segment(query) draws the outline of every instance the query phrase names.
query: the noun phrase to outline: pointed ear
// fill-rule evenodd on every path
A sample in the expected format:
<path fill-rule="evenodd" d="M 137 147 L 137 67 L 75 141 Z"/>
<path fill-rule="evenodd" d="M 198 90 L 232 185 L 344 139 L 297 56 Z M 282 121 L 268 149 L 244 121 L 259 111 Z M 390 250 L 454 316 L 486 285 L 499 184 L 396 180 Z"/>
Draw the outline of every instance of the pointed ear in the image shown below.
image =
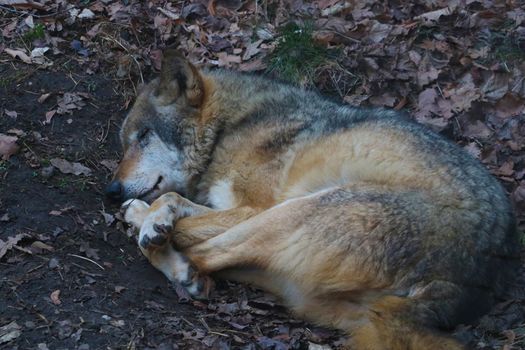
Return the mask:
<path fill-rule="evenodd" d="M 202 78 L 197 68 L 190 63 L 187 59 L 175 50 L 165 50 L 162 61 L 160 81 L 158 86 L 153 94 L 159 99 L 159 104 L 166 105 L 176 102 L 180 102 L 185 103 L 193 107 L 199 107 L 202 103 L 204 92 Z"/>

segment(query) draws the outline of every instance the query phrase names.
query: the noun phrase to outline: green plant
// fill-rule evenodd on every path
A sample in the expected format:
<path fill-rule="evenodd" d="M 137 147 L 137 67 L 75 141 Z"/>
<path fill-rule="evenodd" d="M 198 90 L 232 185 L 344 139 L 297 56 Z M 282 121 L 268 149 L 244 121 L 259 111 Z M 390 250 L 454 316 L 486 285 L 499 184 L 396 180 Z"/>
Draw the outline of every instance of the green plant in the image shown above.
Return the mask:
<path fill-rule="evenodd" d="M 81 192 L 83 192 L 87 190 L 88 188 L 88 181 L 84 179 L 82 179 L 80 180 L 75 182 L 75 187 Z"/>
<path fill-rule="evenodd" d="M 94 81 L 91 81 L 87 82 L 87 87 L 86 85 L 88 92 L 93 93 L 95 92 L 98 86 L 98 84 Z"/>
<path fill-rule="evenodd" d="M 480 63 L 485 64 L 492 64 L 498 62 L 506 65 L 518 61 L 525 59 L 525 51 L 523 48 L 525 44 L 525 40 L 521 37 L 511 32 L 486 29 L 480 32 L 476 46 L 478 48 L 487 47 L 489 51 L 486 56 L 479 60 Z"/>
<path fill-rule="evenodd" d="M 28 41 L 32 41 L 37 39 L 41 39 L 45 37 L 45 27 L 43 24 L 37 23 L 39 24 L 35 24 L 34 28 L 33 28 L 24 35 L 24 39 Z"/>
<path fill-rule="evenodd" d="M 1 160 L 0 161 L 0 172 L 4 172 L 8 170 L 9 164 L 7 161 Z"/>
<path fill-rule="evenodd" d="M 58 187 L 63 189 L 67 187 L 68 187 L 69 183 L 68 179 L 64 177 L 65 178 L 61 178 L 58 183 Z"/>
<path fill-rule="evenodd" d="M 302 85 L 310 85 L 313 83 L 315 70 L 328 59 L 328 50 L 314 41 L 312 36 L 313 28 L 311 24 L 307 24 L 300 26 L 294 23 L 289 23 L 281 30 L 281 34 L 276 47 L 271 56 L 268 67 L 268 72 L 274 72 L 282 79 Z"/>

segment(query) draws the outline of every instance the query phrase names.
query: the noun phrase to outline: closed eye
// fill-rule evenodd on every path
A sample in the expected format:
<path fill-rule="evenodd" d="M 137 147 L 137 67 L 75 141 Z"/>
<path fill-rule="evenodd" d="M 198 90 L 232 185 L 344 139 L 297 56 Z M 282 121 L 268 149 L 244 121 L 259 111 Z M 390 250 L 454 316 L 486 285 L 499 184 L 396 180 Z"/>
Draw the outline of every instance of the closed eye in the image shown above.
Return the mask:
<path fill-rule="evenodd" d="M 139 133 L 138 137 L 138 141 L 140 141 L 144 140 L 149 133 L 150 131 L 150 129 L 146 128 L 144 129 Z"/>

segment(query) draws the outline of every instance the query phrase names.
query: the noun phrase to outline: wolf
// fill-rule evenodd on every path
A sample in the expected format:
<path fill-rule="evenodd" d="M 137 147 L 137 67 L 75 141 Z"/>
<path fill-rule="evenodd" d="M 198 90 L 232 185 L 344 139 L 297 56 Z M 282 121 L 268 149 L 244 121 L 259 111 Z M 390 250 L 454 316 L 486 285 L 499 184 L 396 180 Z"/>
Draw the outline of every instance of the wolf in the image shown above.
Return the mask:
<path fill-rule="evenodd" d="M 139 231 L 138 244 L 143 253 L 170 281 L 181 283 L 194 298 L 206 297 L 212 285 L 211 276 L 255 284 L 279 296 L 295 314 L 317 324 L 339 329 L 349 333 L 349 348 L 374 350 L 429 349 L 464 349 L 464 345 L 443 332 L 462 322 L 468 322 L 487 312 L 518 263 L 518 241 L 512 208 L 502 186 L 474 159 L 455 144 L 393 110 L 356 108 L 338 104 L 312 92 L 262 77 L 223 70 L 200 70 L 175 51 L 165 51 L 160 77 L 144 86 L 119 131 L 124 155 L 106 191 L 108 196 L 123 202 L 125 220 Z"/>

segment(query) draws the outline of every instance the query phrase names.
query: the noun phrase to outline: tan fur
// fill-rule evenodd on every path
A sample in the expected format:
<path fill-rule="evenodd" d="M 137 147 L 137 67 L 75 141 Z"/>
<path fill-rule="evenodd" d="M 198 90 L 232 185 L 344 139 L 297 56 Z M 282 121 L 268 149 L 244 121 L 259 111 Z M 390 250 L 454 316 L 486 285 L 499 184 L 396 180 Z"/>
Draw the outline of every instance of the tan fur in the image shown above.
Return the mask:
<path fill-rule="evenodd" d="M 125 155 L 114 179 L 122 182 L 124 198 L 142 198 L 126 202 L 126 220 L 139 230 L 139 246 L 148 259 L 172 281 L 182 283 L 193 296 L 203 297 L 209 289 L 208 274 L 255 284 L 279 295 L 296 314 L 317 323 L 341 329 L 349 333 L 355 348 L 372 350 L 431 349 L 461 349 L 463 345 L 435 330 L 449 328 L 486 310 L 505 280 L 504 271 L 512 271 L 516 255 L 514 222 L 508 201 L 501 187 L 478 163 L 457 147 L 427 130 L 385 110 L 360 110 L 336 105 L 313 94 L 267 80 L 219 71 L 199 71 L 176 54 L 168 54 L 163 62 L 163 76 L 146 87 L 124 123 L 122 135 Z"/>

